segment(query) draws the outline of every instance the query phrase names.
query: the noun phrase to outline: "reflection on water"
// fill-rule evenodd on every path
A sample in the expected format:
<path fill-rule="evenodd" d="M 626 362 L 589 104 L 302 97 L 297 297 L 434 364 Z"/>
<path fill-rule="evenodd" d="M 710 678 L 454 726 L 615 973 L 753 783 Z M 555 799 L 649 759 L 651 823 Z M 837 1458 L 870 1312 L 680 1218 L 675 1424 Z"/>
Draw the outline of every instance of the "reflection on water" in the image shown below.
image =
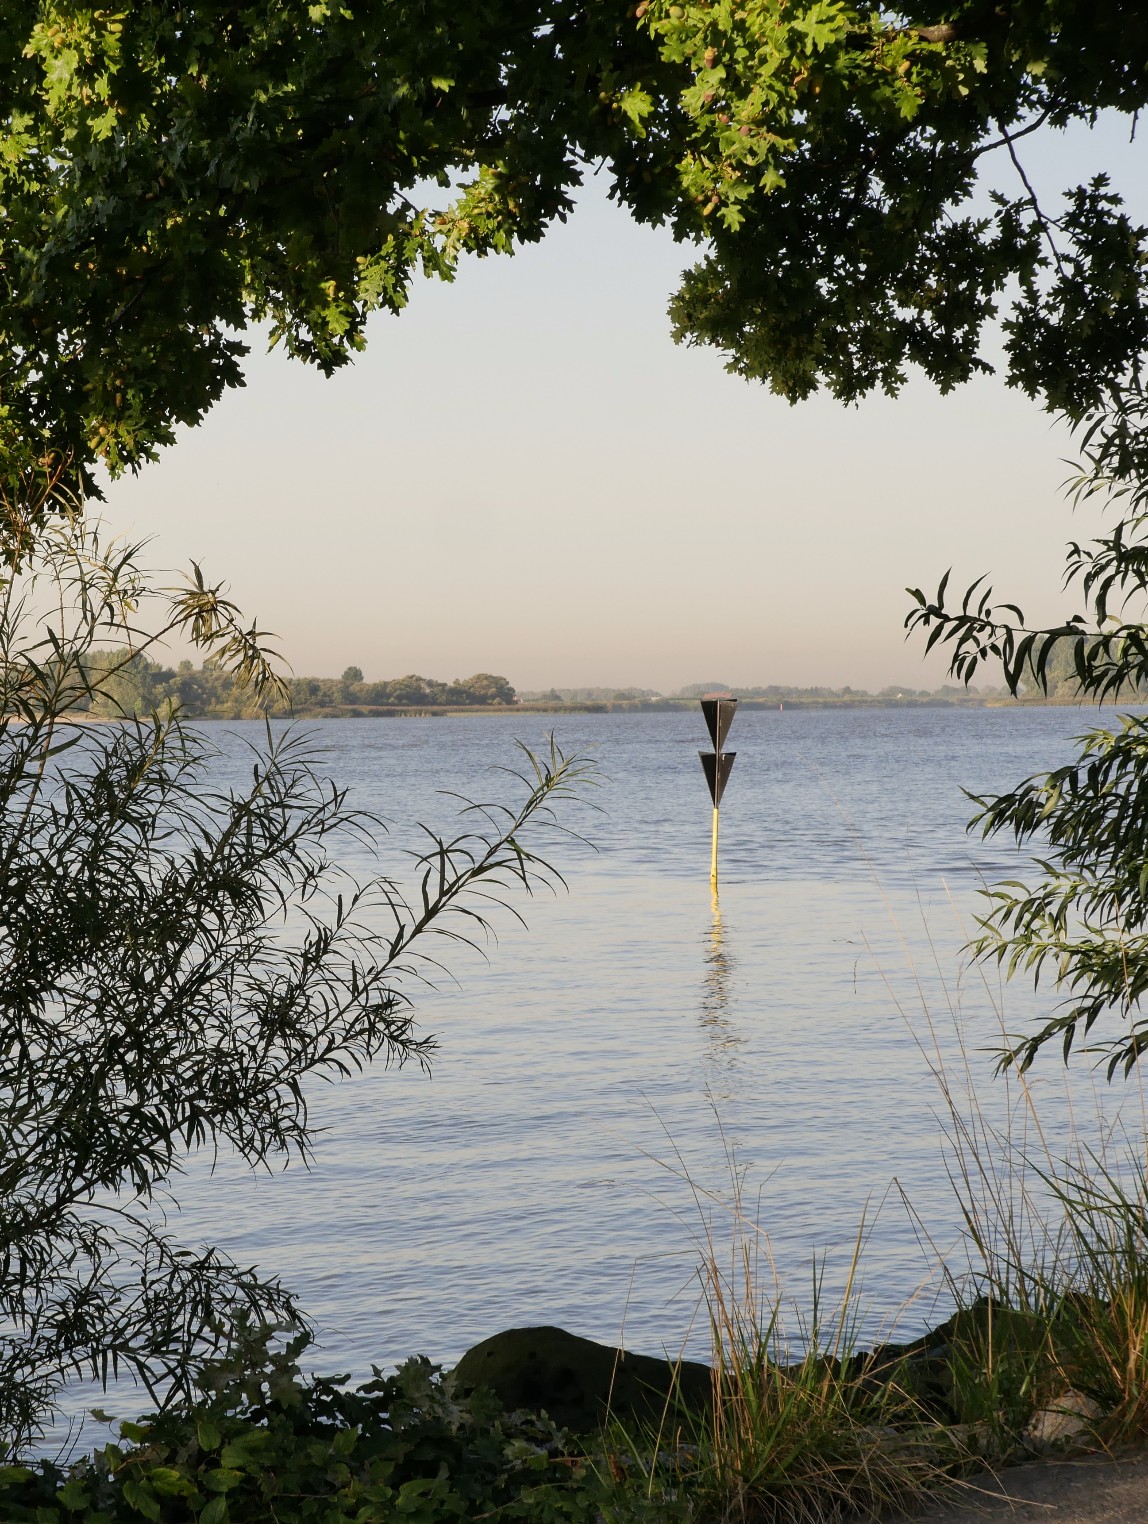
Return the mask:
<path fill-rule="evenodd" d="M 735 963 L 727 941 L 718 890 L 715 885 L 712 890 L 710 927 L 704 945 L 704 969 L 700 1007 L 700 1021 L 707 1038 L 708 1058 L 729 1064 L 743 1040 L 738 1034 L 731 1017 Z"/>

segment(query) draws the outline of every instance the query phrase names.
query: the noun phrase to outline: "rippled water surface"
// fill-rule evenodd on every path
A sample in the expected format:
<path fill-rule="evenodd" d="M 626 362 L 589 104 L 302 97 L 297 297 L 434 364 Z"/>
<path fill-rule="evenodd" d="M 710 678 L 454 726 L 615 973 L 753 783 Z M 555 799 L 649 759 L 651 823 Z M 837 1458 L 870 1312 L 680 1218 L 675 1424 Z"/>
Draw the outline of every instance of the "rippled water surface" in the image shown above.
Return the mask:
<path fill-rule="evenodd" d="M 431 1076 L 379 1068 L 348 1084 L 314 1087 L 314 1111 L 322 1126 L 314 1168 L 255 1177 L 224 1161 L 213 1173 L 196 1165 L 182 1186 L 179 1233 L 281 1274 L 318 1323 L 321 1369 L 360 1372 L 419 1351 L 445 1363 L 498 1328 L 545 1321 L 637 1348 L 705 1351 L 695 1272 L 701 1211 L 694 1190 L 729 1191 L 728 1152 L 736 1152 L 789 1291 L 806 1298 L 813 1252 L 826 1251 L 833 1286 L 869 1203 L 866 1291 L 877 1320 L 911 1296 L 930 1268 L 902 1190 L 941 1249 L 958 1245 L 960 1222 L 939 1139 L 941 1099 L 926 1059 L 930 1017 L 951 1052 L 954 1009 L 989 1108 L 1005 1103 L 987 1049 L 998 1035 L 999 990 L 962 968 L 959 952 L 981 881 L 1016 871 L 1009 846 L 965 835 L 972 807 L 960 789 L 995 791 L 1071 756 L 1070 738 L 1092 722 L 1078 710 L 741 711 L 726 745 L 739 753 L 722 809 L 722 887 L 715 909 L 708 884 L 710 808 L 696 752 L 707 740 L 700 712 L 572 716 L 557 723 L 560 744 L 596 758 L 602 783 L 567 819 L 597 845 L 550 844 L 570 890 L 525 904 L 526 930 L 504 917 L 488 962 L 462 950 L 450 959 L 458 984 L 414 993 L 420 1022 L 441 1043 Z M 517 715 L 329 723 L 311 727 L 329 771 L 361 805 L 394 821 L 381 866 L 401 876 L 417 819 L 448 831 L 457 807 L 439 791 L 507 798 L 515 738 L 542 745 L 547 720 Z M 257 727 L 213 727 L 221 777 L 244 768 Z M 1010 986 L 1002 1009 L 1014 1029 L 1046 1009 L 1051 997 Z M 1042 1106 L 1053 1137 L 1065 1126 L 1060 1070 L 1050 1056 Z M 923 1324 L 932 1308 L 923 1298 L 907 1318 Z"/>

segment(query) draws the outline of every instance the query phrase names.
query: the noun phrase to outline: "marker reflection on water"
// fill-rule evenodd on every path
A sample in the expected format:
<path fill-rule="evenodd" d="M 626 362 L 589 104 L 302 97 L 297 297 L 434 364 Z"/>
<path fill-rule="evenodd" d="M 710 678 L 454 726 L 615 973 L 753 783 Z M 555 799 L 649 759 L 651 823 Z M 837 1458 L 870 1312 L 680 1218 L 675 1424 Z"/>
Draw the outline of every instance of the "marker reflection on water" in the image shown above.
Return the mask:
<path fill-rule="evenodd" d="M 707 1035 L 710 1057 L 728 1061 L 743 1040 L 738 1034 L 731 1018 L 733 999 L 733 982 L 736 966 L 729 946 L 718 893 L 715 886 L 711 900 L 711 921 L 703 952 L 704 969 L 700 1005 L 700 1023 Z"/>

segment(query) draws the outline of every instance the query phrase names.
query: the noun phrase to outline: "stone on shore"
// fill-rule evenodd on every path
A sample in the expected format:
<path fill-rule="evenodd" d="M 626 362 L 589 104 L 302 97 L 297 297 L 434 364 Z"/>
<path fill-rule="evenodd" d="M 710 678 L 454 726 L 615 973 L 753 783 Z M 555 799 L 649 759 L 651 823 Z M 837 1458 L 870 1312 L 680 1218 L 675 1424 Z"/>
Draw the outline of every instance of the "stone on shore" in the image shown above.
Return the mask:
<path fill-rule="evenodd" d="M 1035 1450 L 1044 1451 L 1094 1438 L 1095 1426 L 1102 1416 L 1100 1406 L 1087 1396 L 1070 1389 L 1045 1408 L 1036 1413 L 1024 1433 L 1024 1437 Z"/>
<path fill-rule="evenodd" d="M 455 1368 L 455 1377 L 464 1388 L 485 1387 L 493 1391 L 507 1410 L 545 1411 L 559 1426 L 582 1433 L 600 1427 L 611 1416 L 625 1422 L 659 1423 L 667 1407 L 679 1414 L 699 1412 L 711 1403 L 711 1373 L 708 1365 L 687 1361 L 675 1362 L 606 1346 L 551 1326 L 507 1330 L 482 1341 L 466 1352 Z"/>

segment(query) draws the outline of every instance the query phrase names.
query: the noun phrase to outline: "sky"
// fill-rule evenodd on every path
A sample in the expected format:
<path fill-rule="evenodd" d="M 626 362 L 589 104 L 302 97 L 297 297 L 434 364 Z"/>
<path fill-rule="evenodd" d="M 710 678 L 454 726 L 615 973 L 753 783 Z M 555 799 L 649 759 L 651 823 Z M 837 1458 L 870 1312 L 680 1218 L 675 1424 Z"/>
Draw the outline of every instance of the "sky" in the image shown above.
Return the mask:
<path fill-rule="evenodd" d="M 946 680 L 944 661 L 904 642 L 907 584 L 932 589 L 948 566 L 960 588 L 982 573 L 1032 618 L 1055 619 L 1068 610 L 1059 592 L 1066 539 L 1095 529 L 1070 513 L 1061 492 L 1073 441 L 1030 401 L 990 377 L 945 398 L 918 378 L 895 400 L 877 396 L 851 409 L 820 396 L 795 407 L 725 372 L 718 352 L 673 344 L 665 305 L 690 254 L 663 231 L 639 228 L 590 180 L 572 219 L 512 258 L 469 260 L 452 285 L 422 281 L 403 315 L 373 318 L 365 354 L 331 380 L 265 347 L 255 333 L 245 389 L 231 393 L 152 467 L 108 486 L 104 519 L 115 533 L 150 537 L 149 560 L 158 568 L 183 568 L 193 558 L 269 631 L 297 675 L 337 675 L 352 663 L 370 680 L 412 673 L 448 680 L 490 670 L 521 688 L 634 685 L 669 692 L 686 683 L 933 687 Z M 1104 123 L 1093 133 L 1034 141 L 1025 163 L 1041 195 L 1106 168 L 1126 194 L 1140 185 L 1125 123 Z M 1013 191 L 1007 160 L 992 170 Z"/>

